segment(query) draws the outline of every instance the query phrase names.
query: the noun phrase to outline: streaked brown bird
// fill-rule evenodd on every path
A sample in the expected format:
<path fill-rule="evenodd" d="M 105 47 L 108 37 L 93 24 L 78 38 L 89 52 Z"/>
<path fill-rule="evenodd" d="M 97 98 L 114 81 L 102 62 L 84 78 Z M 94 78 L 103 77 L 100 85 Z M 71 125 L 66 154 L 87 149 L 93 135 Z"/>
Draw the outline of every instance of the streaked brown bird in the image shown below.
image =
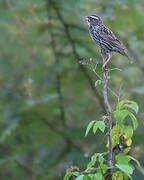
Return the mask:
<path fill-rule="evenodd" d="M 108 57 L 103 66 L 104 69 L 111 58 L 112 56 L 111 52 L 117 52 L 126 57 L 131 62 L 132 62 L 131 60 L 125 51 L 126 50 L 125 46 L 121 43 L 111 30 L 104 25 L 102 20 L 99 16 L 95 15 L 90 15 L 83 18 L 87 21 L 89 28 L 89 32 L 92 39 L 99 45 L 102 50 L 108 54 Z"/>

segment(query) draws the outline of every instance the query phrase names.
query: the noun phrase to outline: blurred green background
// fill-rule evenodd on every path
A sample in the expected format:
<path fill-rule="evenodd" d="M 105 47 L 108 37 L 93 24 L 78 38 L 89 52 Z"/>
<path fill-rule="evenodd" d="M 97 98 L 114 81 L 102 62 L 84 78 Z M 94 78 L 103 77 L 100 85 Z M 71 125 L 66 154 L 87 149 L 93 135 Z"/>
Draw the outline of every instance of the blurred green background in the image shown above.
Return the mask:
<path fill-rule="evenodd" d="M 62 180 L 67 168 L 75 165 L 84 168 L 90 157 L 94 152 L 101 152 L 106 151 L 106 138 L 100 131 L 95 137 L 91 132 L 87 138 L 84 138 L 84 134 L 87 124 L 92 120 L 100 120 L 105 113 L 105 109 L 102 92 L 102 86 L 94 87 L 94 82 L 98 79 L 91 71 L 89 67 L 80 65 L 79 60 L 83 58 L 89 59 L 90 58 L 101 59 L 98 48 L 89 36 L 87 24 L 82 20 L 82 16 L 93 14 L 97 14 L 101 16 L 107 26 L 111 28 L 128 49 L 130 56 L 134 59 L 135 63 L 131 64 L 123 56 L 116 54 L 109 64 L 109 68 L 118 68 L 122 71 L 115 70 L 110 73 L 110 78 L 109 85 L 115 92 L 119 92 L 120 85 L 122 85 L 122 94 L 121 99 L 127 99 L 136 101 L 139 105 L 140 111 L 137 117 L 139 122 L 139 126 L 134 135 L 132 149 L 130 153 L 139 160 L 142 166 L 141 168 L 136 167 L 135 175 L 133 176 L 134 180 L 144 180 L 144 77 L 144 0 L 138 0 L 55 0 L 51 1 L 47 0 L 1 0 L 0 3 L 0 180 Z M 114 108 L 117 102 L 114 96 L 109 93 L 109 101 Z M 102 76 L 101 64 L 97 67 L 97 72 Z"/>

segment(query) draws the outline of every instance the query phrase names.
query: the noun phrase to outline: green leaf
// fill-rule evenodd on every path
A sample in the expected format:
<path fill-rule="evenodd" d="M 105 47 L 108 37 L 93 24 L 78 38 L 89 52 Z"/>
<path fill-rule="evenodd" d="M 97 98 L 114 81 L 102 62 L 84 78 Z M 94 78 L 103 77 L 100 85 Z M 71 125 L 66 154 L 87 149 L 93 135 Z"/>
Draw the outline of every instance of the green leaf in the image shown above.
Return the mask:
<path fill-rule="evenodd" d="M 131 179 L 132 180 L 132 177 L 128 174 L 125 173 L 121 171 L 123 173 L 123 177 L 125 178 L 122 179 L 127 180 Z"/>
<path fill-rule="evenodd" d="M 104 175 L 107 171 L 109 167 L 105 164 L 104 164 L 99 167 L 103 170 L 102 171 Z"/>
<path fill-rule="evenodd" d="M 123 133 L 124 125 L 122 124 L 118 125 L 113 126 L 112 131 L 112 135 L 117 135 L 118 137 Z"/>
<path fill-rule="evenodd" d="M 131 126 L 125 126 L 123 130 L 123 132 L 126 136 L 127 139 L 131 138 L 133 135 L 133 130 Z"/>
<path fill-rule="evenodd" d="M 97 80 L 95 83 L 95 88 L 97 85 L 101 85 L 101 80 Z"/>
<path fill-rule="evenodd" d="M 112 147 L 115 147 L 119 142 L 119 138 L 120 140 L 119 135 L 115 134 L 117 135 L 112 135 Z"/>
<path fill-rule="evenodd" d="M 107 152 L 100 153 L 104 156 L 109 154 L 109 152 L 108 152 Z"/>
<path fill-rule="evenodd" d="M 123 152 L 126 154 L 130 151 L 131 147 L 128 147 L 124 149 Z"/>
<path fill-rule="evenodd" d="M 67 174 L 65 175 L 63 180 L 69 180 L 69 178 L 73 175 L 72 172 L 67 172 L 69 173 L 65 173 Z"/>
<path fill-rule="evenodd" d="M 90 179 L 91 180 L 95 180 L 95 175 L 93 174 L 89 174 L 88 176 Z"/>
<path fill-rule="evenodd" d="M 120 110 L 124 108 L 124 105 L 125 101 L 124 100 L 120 101 L 121 102 L 117 105 L 116 109 Z"/>
<path fill-rule="evenodd" d="M 131 156 L 129 156 L 130 159 L 136 162 L 138 166 L 141 166 L 138 160 Z"/>
<path fill-rule="evenodd" d="M 91 180 L 93 179 L 89 176 L 84 176 L 83 180 Z"/>
<path fill-rule="evenodd" d="M 95 121 L 94 119 L 93 121 L 92 121 L 88 124 L 85 134 L 85 138 L 87 136 L 89 132 Z"/>
<path fill-rule="evenodd" d="M 133 173 L 133 169 L 130 165 L 126 164 L 116 164 L 115 166 L 120 169 L 120 170 L 124 172 L 128 175 L 131 175 Z"/>
<path fill-rule="evenodd" d="M 95 179 L 98 180 L 102 180 L 103 178 L 102 174 L 100 173 L 96 173 L 95 175 Z"/>
<path fill-rule="evenodd" d="M 116 120 L 117 121 L 121 124 L 122 124 L 125 118 L 129 115 L 129 111 L 127 110 L 117 110 L 113 112 L 114 116 L 114 117 Z"/>
<path fill-rule="evenodd" d="M 118 164 L 128 164 L 130 160 L 130 157 L 124 154 L 120 153 L 119 154 L 115 156 L 116 162 Z"/>
<path fill-rule="evenodd" d="M 99 153 L 95 153 L 91 158 L 91 161 L 88 163 L 87 168 L 91 168 L 95 163 L 97 159 L 97 158 L 99 155 Z"/>
<path fill-rule="evenodd" d="M 76 171 L 72 173 L 74 174 L 72 175 L 79 176 L 80 174 L 80 173 Z"/>
<path fill-rule="evenodd" d="M 76 180 L 83 180 L 84 175 L 81 175 L 77 177 Z"/>
<path fill-rule="evenodd" d="M 101 154 L 99 153 L 95 153 L 91 158 L 91 160 L 95 160 L 96 162 L 97 157 Z"/>
<path fill-rule="evenodd" d="M 104 121 L 97 121 L 98 125 L 98 127 L 103 133 L 105 129 L 105 125 Z"/>
<path fill-rule="evenodd" d="M 94 180 L 94 174 L 90 174 L 87 176 L 91 179 L 89 180 Z"/>
<path fill-rule="evenodd" d="M 96 173 L 95 175 L 94 173 L 93 180 L 102 180 L 103 178 L 102 174 L 100 173 Z"/>
<path fill-rule="evenodd" d="M 98 123 L 96 122 L 93 127 L 93 133 L 95 134 L 98 128 Z"/>
<path fill-rule="evenodd" d="M 134 130 L 136 130 L 136 129 L 138 125 L 138 123 L 136 117 L 134 115 L 134 113 L 133 115 L 130 111 L 129 114 L 129 115 L 132 121 Z"/>
<path fill-rule="evenodd" d="M 123 172 L 119 171 L 115 171 L 117 172 L 114 172 L 112 176 L 112 180 L 123 180 Z"/>
<path fill-rule="evenodd" d="M 93 167 L 96 161 L 94 160 L 92 160 L 88 163 L 87 168 L 87 169 L 92 167 L 92 165 Z"/>
<path fill-rule="evenodd" d="M 132 101 L 129 102 L 132 104 L 125 104 L 125 106 L 129 108 L 134 110 L 136 113 L 137 114 L 139 110 L 138 104 L 136 102 Z"/>
<path fill-rule="evenodd" d="M 98 159 L 98 160 L 100 164 L 101 165 L 102 165 L 105 159 L 104 159 L 102 155 L 100 155 Z"/>

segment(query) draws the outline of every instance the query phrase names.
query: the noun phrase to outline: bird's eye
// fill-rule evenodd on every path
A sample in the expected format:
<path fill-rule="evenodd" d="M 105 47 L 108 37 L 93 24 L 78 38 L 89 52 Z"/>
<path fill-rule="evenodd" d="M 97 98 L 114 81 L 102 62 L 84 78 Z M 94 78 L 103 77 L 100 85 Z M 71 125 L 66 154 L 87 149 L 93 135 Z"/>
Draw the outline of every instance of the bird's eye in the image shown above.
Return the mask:
<path fill-rule="evenodd" d="M 91 21 L 95 21 L 95 19 L 91 17 L 90 20 Z"/>
<path fill-rule="evenodd" d="M 98 21 L 98 18 L 94 17 L 95 18 L 91 17 L 91 19 L 90 17 L 91 21 L 96 22 L 94 21 Z"/>

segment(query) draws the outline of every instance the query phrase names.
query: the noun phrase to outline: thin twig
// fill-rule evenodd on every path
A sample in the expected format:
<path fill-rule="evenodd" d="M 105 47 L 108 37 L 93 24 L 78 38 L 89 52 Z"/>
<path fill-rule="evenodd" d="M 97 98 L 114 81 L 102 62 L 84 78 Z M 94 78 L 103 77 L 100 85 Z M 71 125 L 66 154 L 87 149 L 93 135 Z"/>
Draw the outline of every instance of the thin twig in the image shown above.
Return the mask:
<path fill-rule="evenodd" d="M 109 128 L 108 132 L 109 131 L 108 135 L 109 143 L 109 152 L 108 161 L 108 165 L 109 167 L 113 166 L 113 156 L 112 141 L 112 123 L 113 111 L 109 103 L 108 98 L 108 89 L 107 80 L 108 82 L 107 69 L 105 68 L 103 68 L 103 74 L 104 88 L 103 92 L 104 96 L 104 101 L 107 109 L 108 117 L 108 127 L 109 125 L 108 130 Z M 103 59 L 103 65 L 107 59 L 106 55 L 103 50 L 102 52 L 101 50 L 101 55 Z"/>
<path fill-rule="evenodd" d="M 92 64 L 90 64 L 91 67 L 95 75 L 100 79 L 103 84 L 104 82 L 104 81 L 102 77 L 96 72 L 96 69 L 97 65 L 96 67 L 97 63 L 94 68 Z M 118 95 L 108 86 L 107 85 L 108 90 L 118 99 L 118 96 L 120 95 Z"/>

